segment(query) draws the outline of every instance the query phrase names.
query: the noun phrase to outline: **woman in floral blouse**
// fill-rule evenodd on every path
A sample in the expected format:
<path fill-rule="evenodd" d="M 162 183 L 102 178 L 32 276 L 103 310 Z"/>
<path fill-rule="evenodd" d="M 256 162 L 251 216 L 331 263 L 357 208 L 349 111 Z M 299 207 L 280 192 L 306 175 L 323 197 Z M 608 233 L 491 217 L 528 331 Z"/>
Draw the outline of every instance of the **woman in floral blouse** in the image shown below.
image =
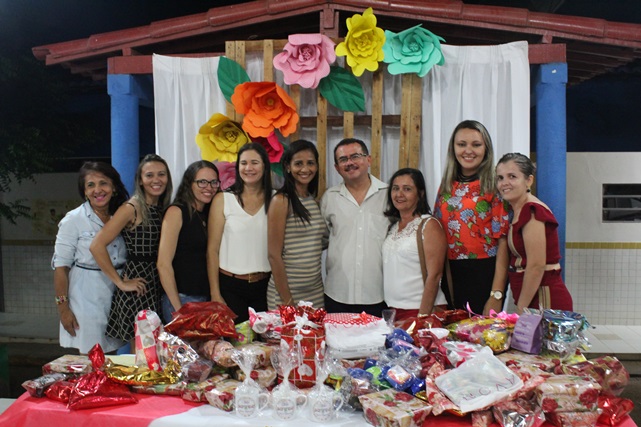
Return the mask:
<path fill-rule="evenodd" d="M 507 206 L 496 192 L 495 184 L 493 152 L 491 138 L 486 128 L 479 121 L 467 120 L 458 124 L 454 130 L 448 146 L 446 164 L 434 210 L 435 216 L 441 221 L 447 236 L 449 273 L 448 278 L 454 306 L 464 309 L 469 305 L 473 312 L 487 314 L 491 308 L 501 312 L 507 279 L 508 257 L 506 237 L 509 224 Z"/>

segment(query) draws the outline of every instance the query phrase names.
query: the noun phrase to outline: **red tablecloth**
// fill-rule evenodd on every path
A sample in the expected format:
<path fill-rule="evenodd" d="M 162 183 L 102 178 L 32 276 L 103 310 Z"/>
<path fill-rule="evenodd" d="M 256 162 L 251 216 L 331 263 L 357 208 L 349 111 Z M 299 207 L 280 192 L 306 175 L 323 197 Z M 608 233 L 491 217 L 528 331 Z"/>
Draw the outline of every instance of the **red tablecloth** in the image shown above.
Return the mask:
<path fill-rule="evenodd" d="M 177 397 L 137 394 L 138 403 L 134 404 L 73 411 L 68 410 L 64 404 L 45 398 L 32 398 L 26 392 L 0 416 L 0 427 L 9 427 L 148 427 L 182 427 L 186 425 L 193 427 L 230 426 L 234 425 L 245 426 L 285 426 L 289 425 L 298 427 L 307 425 L 316 427 L 320 426 L 301 417 L 288 423 L 276 421 L 266 412 L 265 416 L 257 419 L 241 419 L 207 405 L 196 404 L 185 401 Z M 469 416 L 460 418 L 450 415 L 442 415 L 437 417 L 429 416 L 422 427 L 469 427 L 471 423 Z M 348 426 L 369 426 L 360 413 L 350 414 L 341 414 L 340 418 L 330 424 L 335 427 Z M 628 416 L 618 427 L 638 427 Z M 543 426 L 552 427 L 547 422 Z"/>

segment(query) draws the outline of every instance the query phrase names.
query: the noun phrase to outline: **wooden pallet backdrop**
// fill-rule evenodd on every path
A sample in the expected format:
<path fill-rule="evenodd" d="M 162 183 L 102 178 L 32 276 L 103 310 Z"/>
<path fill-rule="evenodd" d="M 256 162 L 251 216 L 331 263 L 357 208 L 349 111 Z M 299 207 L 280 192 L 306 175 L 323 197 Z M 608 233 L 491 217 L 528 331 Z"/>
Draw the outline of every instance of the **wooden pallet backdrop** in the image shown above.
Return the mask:
<path fill-rule="evenodd" d="M 319 152 L 319 189 L 321 194 L 325 191 L 327 180 L 327 132 L 328 124 L 333 126 L 342 124 L 344 138 L 353 137 L 355 126 L 371 126 L 370 151 L 372 160 L 371 173 L 380 179 L 382 131 L 384 125 L 400 125 L 399 159 L 398 168 L 409 167 L 418 168 L 421 133 L 422 98 L 422 80 L 415 74 L 402 74 L 401 116 L 383 115 L 383 72 L 380 68 L 372 75 L 371 99 L 365 102 L 371 104 L 371 115 L 356 115 L 351 112 L 343 112 L 342 117 L 328 116 L 328 107 L 327 102 L 317 89 L 317 117 L 300 117 L 299 127 L 316 127 L 316 145 Z M 287 40 L 264 40 L 260 41 L 226 41 L 226 57 L 235 61 L 246 69 L 246 53 L 263 52 L 263 81 L 274 81 L 273 57 L 284 49 Z M 286 87 L 300 112 L 300 85 L 293 85 Z M 242 121 L 242 116 L 237 114 L 231 104 L 227 103 L 227 116 L 237 121 Z M 299 139 L 299 130 L 288 137 L 292 141 Z M 386 65 L 381 64 L 384 70 Z"/>

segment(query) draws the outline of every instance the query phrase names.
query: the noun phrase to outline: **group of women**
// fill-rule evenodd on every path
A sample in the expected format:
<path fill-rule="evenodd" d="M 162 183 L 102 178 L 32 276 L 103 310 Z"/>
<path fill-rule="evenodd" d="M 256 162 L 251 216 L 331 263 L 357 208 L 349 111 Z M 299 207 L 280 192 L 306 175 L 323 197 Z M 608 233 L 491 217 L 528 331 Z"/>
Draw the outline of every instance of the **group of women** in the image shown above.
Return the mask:
<path fill-rule="evenodd" d="M 136 172 L 134 195 L 130 199 L 117 171 L 105 162 L 86 162 L 79 172 L 79 191 L 85 202 L 61 220 L 52 262 L 57 305 L 60 313 L 60 344 L 86 353 L 98 342 L 107 353 L 133 339 L 136 314 L 145 308 L 161 313 L 165 323 L 187 302 L 212 300 L 226 304 L 238 315 L 236 323 L 248 319 L 248 306 L 260 311 L 311 300 L 316 308 L 324 306 L 320 256 L 327 245 L 328 230 L 318 206 L 318 151 L 313 143 L 301 139 L 292 143 L 282 157 L 284 184 L 277 192 L 272 189 L 270 162 L 263 146 L 252 142 L 239 149 L 235 184 L 221 193 L 218 171 L 213 163 L 199 160 L 187 167 L 171 204 L 172 183 L 167 162 L 157 155 L 145 155 Z M 464 121 L 456 127 L 449 143 L 446 166 L 432 217 L 422 172 L 408 168 L 397 171 L 390 180 L 386 214 L 391 223 L 382 248 L 385 302 L 397 310 L 397 318 L 426 314 L 452 306 L 485 313 L 501 310 L 508 277 L 519 313 L 527 306 L 572 309 L 572 300 L 561 278 L 557 223 L 548 207 L 530 193 L 535 167 L 527 157 L 514 153 L 505 155 L 494 169 L 491 138 L 484 126 L 476 121 Z"/>

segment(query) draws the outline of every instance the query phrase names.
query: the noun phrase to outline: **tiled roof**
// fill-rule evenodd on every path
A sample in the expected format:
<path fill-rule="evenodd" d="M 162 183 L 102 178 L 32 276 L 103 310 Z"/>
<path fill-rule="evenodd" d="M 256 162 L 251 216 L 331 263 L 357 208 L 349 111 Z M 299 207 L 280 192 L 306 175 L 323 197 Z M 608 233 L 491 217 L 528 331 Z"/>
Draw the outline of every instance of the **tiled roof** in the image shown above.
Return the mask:
<path fill-rule="evenodd" d="M 290 34 L 322 32 L 333 37 L 343 37 L 346 33 L 346 18 L 365 9 L 363 0 L 258 0 L 229 6 L 216 7 L 202 13 L 154 22 L 149 25 L 95 35 L 82 39 L 34 47 L 33 54 L 48 65 L 60 64 L 74 72 L 100 79 L 106 78 L 108 58 L 127 57 L 156 53 L 168 55 L 207 55 L 223 53 L 227 40 L 284 39 Z M 604 73 L 641 57 L 641 24 L 618 23 L 599 19 L 533 12 L 520 8 L 464 4 L 461 0 L 370 0 L 365 4 L 374 8 L 379 27 L 393 31 L 400 31 L 420 23 L 452 45 L 484 45 L 526 40 L 531 44 L 565 44 L 568 65 L 569 83 L 576 83 Z M 139 58 L 137 63 L 143 63 L 145 59 Z"/>

